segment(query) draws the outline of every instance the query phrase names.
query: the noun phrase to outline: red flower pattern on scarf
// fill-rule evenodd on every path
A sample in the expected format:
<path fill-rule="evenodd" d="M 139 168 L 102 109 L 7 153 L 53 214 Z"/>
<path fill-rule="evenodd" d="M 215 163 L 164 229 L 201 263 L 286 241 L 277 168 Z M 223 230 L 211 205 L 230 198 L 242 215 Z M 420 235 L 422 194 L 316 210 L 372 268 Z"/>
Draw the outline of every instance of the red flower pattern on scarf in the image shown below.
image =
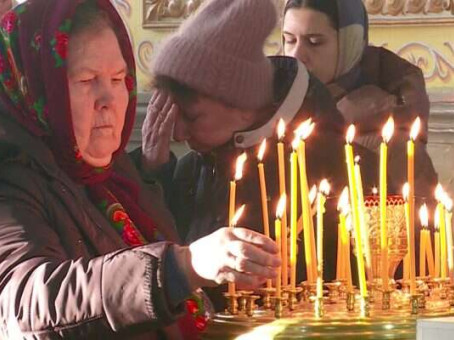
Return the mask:
<path fill-rule="evenodd" d="M 2 26 L 5 31 L 10 34 L 14 31 L 17 21 L 18 18 L 15 12 L 11 11 L 9 12 L 7 12 L 2 19 Z"/>

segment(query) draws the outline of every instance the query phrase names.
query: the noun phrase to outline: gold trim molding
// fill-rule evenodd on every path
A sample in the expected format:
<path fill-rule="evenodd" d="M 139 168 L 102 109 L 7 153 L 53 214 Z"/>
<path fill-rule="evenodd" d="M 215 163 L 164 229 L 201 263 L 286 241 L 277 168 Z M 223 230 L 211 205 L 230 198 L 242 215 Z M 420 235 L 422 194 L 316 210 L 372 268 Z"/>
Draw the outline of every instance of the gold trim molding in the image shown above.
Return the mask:
<path fill-rule="evenodd" d="M 363 0 L 368 12 L 372 16 L 400 16 L 417 15 L 418 17 L 437 16 L 452 16 L 454 13 L 454 0 Z"/>

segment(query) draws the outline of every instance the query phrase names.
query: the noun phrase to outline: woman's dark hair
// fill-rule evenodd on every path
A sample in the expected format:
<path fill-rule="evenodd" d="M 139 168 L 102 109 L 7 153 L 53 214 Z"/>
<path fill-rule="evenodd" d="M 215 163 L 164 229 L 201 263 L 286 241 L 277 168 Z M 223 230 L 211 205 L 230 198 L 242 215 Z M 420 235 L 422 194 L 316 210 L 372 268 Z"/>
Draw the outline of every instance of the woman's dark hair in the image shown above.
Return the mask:
<path fill-rule="evenodd" d="M 89 31 L 97 32 L 102 30 L 106 28 L 110 28 L 116 33 L 117 33 L 115 28 L 107 12 L 104 11 L 99 8 L 94 0 L 87 0 L 76 8 L 76 10 L 72 19 L 71 34 L 73 36 L 82 32 Z"/>
<path fill-rule="evenodd" d="M 338 31 L 339 27 L 338 11 L 337 0 L 289 0 L 286 4 L 284 11 L 284 16 L 288 10 L 293 9 L 306 8 L 315 10 L 327 15 L 334 29 Z"/>

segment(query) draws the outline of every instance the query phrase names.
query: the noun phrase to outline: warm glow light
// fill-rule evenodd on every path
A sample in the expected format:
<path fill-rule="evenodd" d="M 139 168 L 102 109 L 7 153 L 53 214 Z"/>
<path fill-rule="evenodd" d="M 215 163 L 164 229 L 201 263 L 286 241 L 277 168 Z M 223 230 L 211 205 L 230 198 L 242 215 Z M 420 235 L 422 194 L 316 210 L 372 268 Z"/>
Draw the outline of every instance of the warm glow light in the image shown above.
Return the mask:
<path fill-rule="evenodd" d="M 247 159 L 247 155 L 244 151 L 240 156 L 237 157 L 236 164 L 235 180 L 237 181 L 242 179 L 243 175 L 244 162 L 245 163 Z"/>
<path fill-rule="evenodd" d="M 393 135 L 394 131 L 394 119 L 391 117 L 390 116 L 387 122 L 383 128 L 382 133 L 383 140 L 385 143 L 389 143 Z"/>
<path fill-rule="evenodd" d="M 403 197 L 405 201 L 408 201 L 409 197 L 410 190 L 410 186 L 408 182 L 404 184 L 402 191 Z"/>
<path fill-rule="evenodd" d="M 349 209 L 349 191 L 348 187 L 345 187 L 342 192 L 339 199 L 337 208 L 341 213 L 345 215 L 348 213 Z"/>
<path fill-rule="evenodd" d="M 347 131 L 346 138 L 346 142 L 347 144 L 351 144 L 353 141 L 355 137 L 356 129 L 354 125 L 352 125 L 354 124 L 350 125 Z"/>
<path fill-rule="evenodd" d="M 296 137 L 300 139 L 305 140 L 310 136 L 313 131 L 315 127 L 315 123 L 313 123 L 311 118 L 308 119 L 299 125 L 295 132 Z"/>
<path fill-rule="evenodd" d="M 376 196 L 377 194 L 378 196 L 378 188 L 377 187 L 373 187 L 372 190 L 372 194 Z"/>
<path fill-rule="evenodd" d="M 280 198 L 277 206 L 276 213 L 276 218 L 281 219 L 284 213 L 286 206 L 286 196 L 284 193 Z"/>
<path fill-rule="evenodd" d="M 451 212 L 453 207 L 453 200 L 447 195 L 446 194 L 446 199 L 444 203 L 445 206 L 448 211 Z"/>
<path fill-rule="evenodd" d="M 313 204 L 316 198 L 317 190 L 317 189 L 316 185 L 313 185 L 309 193 L 309 200 L 311 204 Z"/>
<path fill-rule="evenodd" d="M 325 196 L 329 194 L 330 190 L 330 185 L 328 181 L 329 180 L 323 179 L 320 184 L 319 187 L 319 191 L 325 195 Z"/>
<path fill-rule="evenodd" d="M 237 224 L 243 213 L 245 208 L 245 204 L 243 204 L 236 212 L 231 222 L 231 226 L 235 227 Z"/>
<path fill-rule="evenodd" d="M 444 190 L 441 184 L 439 183 L 436 188 L 435 193 L 435 197 L 438 202 L 442 202 L 443 200 L 444 194 Z"/>
<path fill-rule="evenodd" d="M 428 209 L 426 204 L 423 204 L 420 209 L 419 214 L 421 222 L 421 225 L 424 227 L 428 227 L 429 221 L 429 216 Z"/>
<path fill-rule="evenodd" d="M 295 152 L 297 150 L 299 142 L 300 142 L 300 139 L 297 137 L 296 136 L 292 143 L 292 148 Z"/>
<path fill-rule="evenodd" d="M 286 128 L 284 120 L 281 118 L 278 123 L 277 130 L 277 135 L 279 140 L 282 140 L 285 135 L 285 128 Z"/>
<path fill-rule="evenodd" d="M 356 164 L 360 163 L 361 158 L 359 157 L 361 156 L 357 155 L 354 160 L 354 161 Z"/>
<path fill-rule="evenodd" d="M 264 154 L 266 150 L 266 148 L 267 142 L 266 137 L 262 142 L 259 149 L 258 155 L 257 157 L 259 162 L 262 162 L 263 160 Z"/>
<path fill-rule="evenodd" d="M 414 122 L 412 126 L 410 134 L 410 138 L 414 141 L 416 140 L 420 130 L 421 125 L 421 121 L 419 117 L 417 117 Z"/>

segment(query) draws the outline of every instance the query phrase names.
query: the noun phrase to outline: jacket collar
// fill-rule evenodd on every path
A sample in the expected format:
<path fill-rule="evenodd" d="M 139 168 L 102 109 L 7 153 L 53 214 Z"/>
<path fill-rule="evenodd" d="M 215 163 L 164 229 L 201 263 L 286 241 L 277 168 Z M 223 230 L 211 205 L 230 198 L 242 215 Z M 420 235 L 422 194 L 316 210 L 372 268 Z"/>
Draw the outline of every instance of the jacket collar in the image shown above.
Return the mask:
<path fill-rule="evenodd" d="M 257 129 L 235 133 L 233 140 L 236 148 L 245 149 L 258 144 L 265 138 L 270 138 L 275 133 L 275 129 L 279 120 L 282 119 L 288 123 L 294 119 L 301 107 L 308 91 L 309 83 L 309 74 L 306 68 L 299 60 L 297 63 L 297 72 L 292 85 L 286 97 L 272 118 L 265 124 Z"/>

